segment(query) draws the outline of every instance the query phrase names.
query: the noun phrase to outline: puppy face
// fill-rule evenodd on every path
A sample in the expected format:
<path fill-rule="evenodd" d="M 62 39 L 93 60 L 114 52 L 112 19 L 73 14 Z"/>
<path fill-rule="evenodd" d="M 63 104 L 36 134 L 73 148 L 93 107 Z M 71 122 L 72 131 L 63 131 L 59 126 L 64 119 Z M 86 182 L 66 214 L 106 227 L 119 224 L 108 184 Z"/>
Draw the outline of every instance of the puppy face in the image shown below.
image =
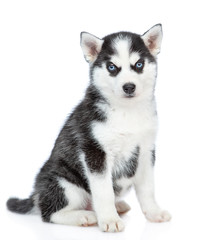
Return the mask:
<path fill-rule="evenodd" d="M 137 101 L 147 97 L 153 93 L 157 71 L 156 56 L 160 49 L 160 45 L 162 36 L 161 25 L 156 25 L 142 36 L 127 32 L 121 32 L 109 35 L 101 40 L 87 33 L 82 33 L 87 35 L 87 41 L 84 41 L 86 37 L 82 41 L 82 46 L 86 60 L 90 63 L 90 70 L 92 82 L 101 92 L 106 98 L 112 101 Z"/>

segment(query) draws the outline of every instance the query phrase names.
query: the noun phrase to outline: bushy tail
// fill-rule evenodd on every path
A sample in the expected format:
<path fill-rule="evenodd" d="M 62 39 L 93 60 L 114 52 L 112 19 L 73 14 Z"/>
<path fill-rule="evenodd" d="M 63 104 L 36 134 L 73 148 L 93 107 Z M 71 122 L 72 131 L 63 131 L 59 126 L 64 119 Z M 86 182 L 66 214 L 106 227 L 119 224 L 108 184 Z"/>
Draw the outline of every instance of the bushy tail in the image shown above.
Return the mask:
<path fill-rule="evenodd" d="M 16 198 L 12 198 L 8 199 L 7 203 L 7 207 L 10 211 L 22 214 L 28 213 L 29 212 L 33 209 L 34 205 L 33 200 L 31 198 L 27 199 L 23 199 L 23 200 Z"/>

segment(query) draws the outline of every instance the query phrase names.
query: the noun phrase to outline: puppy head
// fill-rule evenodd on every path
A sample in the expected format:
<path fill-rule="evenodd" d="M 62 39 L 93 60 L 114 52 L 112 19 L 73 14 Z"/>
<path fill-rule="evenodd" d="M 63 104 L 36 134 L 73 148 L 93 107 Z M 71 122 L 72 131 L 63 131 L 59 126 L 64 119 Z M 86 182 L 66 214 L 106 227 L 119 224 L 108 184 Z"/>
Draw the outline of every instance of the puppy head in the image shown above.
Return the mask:
<path fill-rule="evenodd" d="M 153 94 L 157 72 L 157 55 L 160 51 L 162 36 L 162 28 L 160 24 L 157 24 L 142 35 L 140 35 L 128 32 L 120 32 L 112 34 L 100 39 L 86 32 L 81 33 L 81 46 L 86 60 L 90 65 L 91 80 L 95 87 L 97 87 L 106 98 L 110 100 L 129 101 L 137 101 L 152 96 Z"/>

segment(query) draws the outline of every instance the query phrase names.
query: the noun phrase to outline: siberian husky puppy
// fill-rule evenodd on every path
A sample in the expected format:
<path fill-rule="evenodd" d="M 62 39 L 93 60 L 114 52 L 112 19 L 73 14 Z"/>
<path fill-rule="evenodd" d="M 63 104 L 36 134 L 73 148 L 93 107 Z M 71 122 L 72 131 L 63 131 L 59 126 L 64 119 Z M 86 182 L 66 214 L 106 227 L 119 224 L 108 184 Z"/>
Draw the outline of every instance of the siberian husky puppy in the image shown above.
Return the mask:
<path fill-rule="evenodd" d="M 157 127 L 157 119 L 154 92 L 157 72 L 157 55 L 160 51 L 162 36 L 162 28 L 159 23 L 142 35 L 128 32 L 119 32 L 100 39 L 86 32 L 81 32 L 81 46 L 86 60 L 90 67 L 90 82 L 83 100 L 75 109 L 67 120 L 58 137 L 49 159 L 41 169 L 36 178 L 34 190 L 29 198 L 23 200 L 12 198 L 8 200 L 7 206 L 10 211 L 21 213 L 29 213 L 36 209 L 40 212 L 43 221 L 61 224 L 87 226 L 97 224 L 102 231 L 109 232 L 116 232 L 124 230 L 124 224 L 119 214 L 127 212 L 130 208 L 124 201 L 119 201 L 120 197 L 133 186 L 142 210 L 148 220 L 152 222 L 162 222 L 169 221 L 171 217 L 169 213 L 161 209 L 156 202 L 154 195 L 153 169 L 155 162 L 155 142 Z"/>

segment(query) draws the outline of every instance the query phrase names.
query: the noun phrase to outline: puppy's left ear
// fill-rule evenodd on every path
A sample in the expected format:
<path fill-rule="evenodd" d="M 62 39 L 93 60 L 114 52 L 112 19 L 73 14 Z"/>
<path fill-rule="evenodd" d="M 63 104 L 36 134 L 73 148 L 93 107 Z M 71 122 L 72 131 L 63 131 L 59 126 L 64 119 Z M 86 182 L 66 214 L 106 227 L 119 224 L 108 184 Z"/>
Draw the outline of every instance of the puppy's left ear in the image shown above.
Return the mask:
<path fill-rule="evenodd" d="M 154 26 L 142 35 L 141 37 L 143 40 L 146 46 L 149 50 L 152 55 L 156 56 L 160 51 L 162 39 L 163 34 L 162 33 L 162 25 L 160 24 L 158 24 Z"/>
<path fill-rule="evenodd" d="M 92 63 L 96 60 L 97 57 L 101 50 L 104 40 L 102 40 L 91 34 L 86 32 L 82 32 L 81 35 L 81 45 L 84 55 L 85 58 L 87 62 Z"/>

